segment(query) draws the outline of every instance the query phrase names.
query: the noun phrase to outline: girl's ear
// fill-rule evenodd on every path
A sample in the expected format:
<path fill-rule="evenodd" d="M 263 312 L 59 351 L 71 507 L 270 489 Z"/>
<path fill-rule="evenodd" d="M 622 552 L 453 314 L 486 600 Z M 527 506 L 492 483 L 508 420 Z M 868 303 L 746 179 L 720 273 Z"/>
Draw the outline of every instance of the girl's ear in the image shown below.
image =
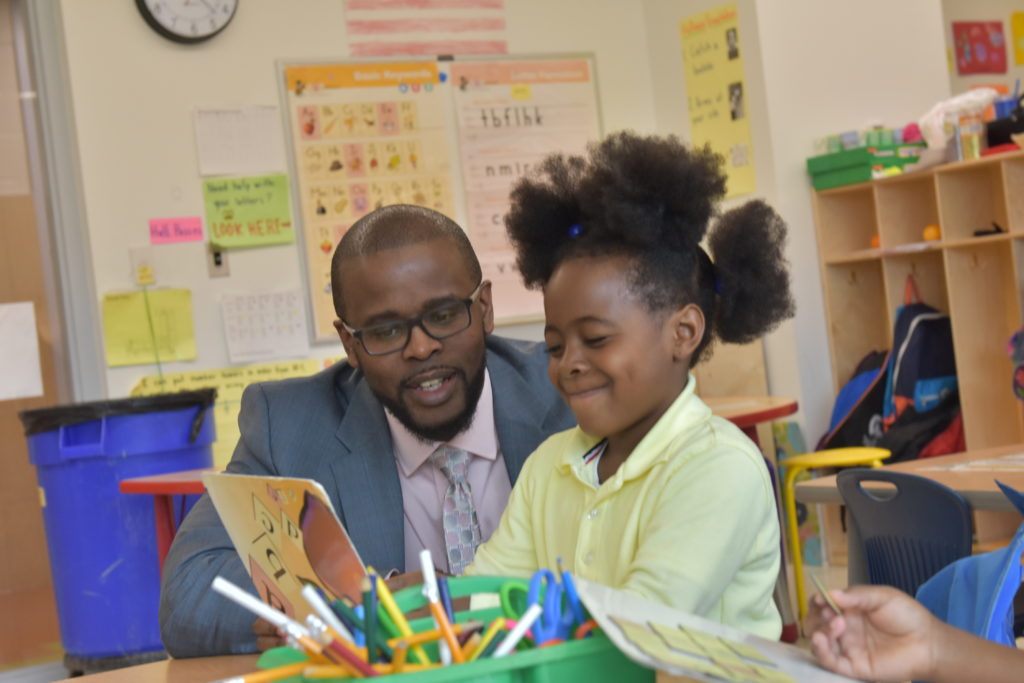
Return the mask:
<path fill-rule="evenodd" d="M 673 357 L 674 361 L 684 361 L 689 365 L 690 359 L 704 336 L 706 322 L 702 310 L 695 304 L 690 303 L 678 310 L 670 317 L 671 325 Z"/>

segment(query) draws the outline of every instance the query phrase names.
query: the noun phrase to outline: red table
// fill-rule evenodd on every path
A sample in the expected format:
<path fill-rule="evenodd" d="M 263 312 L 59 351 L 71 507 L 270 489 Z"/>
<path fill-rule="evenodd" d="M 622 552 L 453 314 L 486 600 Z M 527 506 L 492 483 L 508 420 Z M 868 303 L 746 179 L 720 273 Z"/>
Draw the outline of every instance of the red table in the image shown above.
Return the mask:
<path fill-rule="evenodd" d="M 757 433 L 757 424 L 770 422 L 797 412 L 798 403 L 795 399 L 771 396 L 723 396 L 721 397 L 702 397 L 703 401 L 709 406 L 716 415 L 728 419 L 742 429 L 747 436 L 756 444 L 760 445 Z"/>
<path fill-rule="evenodd" d="M 122 493 L 137 494 L 149 494 L 154 496 L 154 506 L 158 559 L 158 563 L 161 570 L 166 556 L 176 532 L 173 501 L 174 495 L 202 494 L 206 491 L 201 478 L 204 472 L 218 471 L 214 468 L 201 469 L 147 476 L 122 480 L 119 484 L 119 488 Z"/>

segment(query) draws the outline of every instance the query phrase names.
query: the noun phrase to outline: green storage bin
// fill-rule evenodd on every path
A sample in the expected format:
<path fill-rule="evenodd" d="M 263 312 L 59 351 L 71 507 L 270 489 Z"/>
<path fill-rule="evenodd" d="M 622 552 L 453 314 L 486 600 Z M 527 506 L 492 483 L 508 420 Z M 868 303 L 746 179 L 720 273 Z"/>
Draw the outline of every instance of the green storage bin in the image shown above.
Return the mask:
<path fill-rule="evenodd" d="M 912 143 L 908 144 L 857 148 L 814 157 L 807 159 L 807 169 L 811 177 L 814 189 L 821 190 L 871 180 L 875 168 L 902 167 L 916 162 L 925 147 L 924 143 Z"/>
<path fill-rule="evenodd" d="M 489 683 L 552 683 L 581 680 L 588 683 L 625 682 L 649 683 L 655 680 L 655 672 L 632 661 L 619 651 L 607 636 L 598 632 L 587 638 L 542 648 L 522 649 L 500 659 L 485 659 L 423 671 L 381 676 L 372 680 L 418 683 L 484 682 Z M 507 579 L 496 577 L 459 577 L 448 580 L 453 598 L 482 593 L 495 593 Z M 263 653 L 258 661 L 258 667 L 265 669 L 306 660 L 303 654 L 289 647 L 279 647 Z M 395 593 L 396 604 L 406 613 L 424 606 L 425 601 L 417 585 Z M 503 615 L 499 607 L 456 613 L 456 622 L 476 620 L 488 623 Z M 409 622 L 412 629 L 417 632 L 434 628 L 433 621 L 428 617 Z M 317 679 L 314 683 L 344 682 L 352 679 Z M 307 679 L 298 676 L 281 680 L 293 683 L 304 683 Z M 424 646 L 432 657 L 436 658 L 436 643 Z"/>

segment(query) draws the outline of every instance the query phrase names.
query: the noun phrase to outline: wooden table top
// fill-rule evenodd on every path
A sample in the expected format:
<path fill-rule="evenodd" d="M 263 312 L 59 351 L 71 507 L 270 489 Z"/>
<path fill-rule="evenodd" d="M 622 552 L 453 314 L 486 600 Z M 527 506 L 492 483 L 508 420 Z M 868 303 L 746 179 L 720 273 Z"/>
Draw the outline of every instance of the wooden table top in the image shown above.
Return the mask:
<path fill-rule="evenodd" d="M 228 656 L 165 660 L 76 678 L 66 679 L 67 683 L 80 681 L 90 683 L 190 683 L 216 681 L 257 671 L 256 662 L 259 655 L 236 655 Z"/>
<path fill-rule="evenodd" d="M 1012 510 L 1016 509 L 1005 497 L 995 483 L 996 479 L 1018 490 L 1024 490 L 1024 443 L 1008 446 L 968 451 L 963 453 L 916 460 L 883 466 L 884 470 L 909 473 L 929 478 L 945 485 L 961 494 L 974 509 L 985 510 Z M 795 496 L 798 501 L 813 503 L 841 503 L 842 499 L 837 488 L 835 474 L 795 484 Z"/>

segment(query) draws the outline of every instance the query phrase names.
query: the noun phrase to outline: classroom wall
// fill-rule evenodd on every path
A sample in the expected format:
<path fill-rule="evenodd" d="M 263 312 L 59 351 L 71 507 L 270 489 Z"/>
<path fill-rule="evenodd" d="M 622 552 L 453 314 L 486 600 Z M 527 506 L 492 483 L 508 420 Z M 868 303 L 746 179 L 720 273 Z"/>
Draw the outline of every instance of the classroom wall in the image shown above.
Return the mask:
<path fill-rule="evenodd" d="M 774 391 L 799 395 L 809 430 L 805 435 L 811 447 L 825 429 L 837 388 L 832 386 L 821 282 L 809 184 L 804 165 L 816 138 L 850 129 L 862 129 L 879 122 L 894 127 L 917 119 L 937 101 L 949 96 L 940 5 L 932 0 L 863 0 L 857 3 L 815 0 L 756 0 L 764 87 L 773 158 L 774 204 L 790 225 L 791 237 L 787 252 L 792 266 L 797 313 L 794 325 L 768 340 L 769 380 Z"/>
<path fill-rule="evenodd" d="M 133 3 L 122 0 L 60 0 L 80 157 L 86 219 L 97 301 L 108 291 L 132 289 L 128 248 L 148 244 L 148 218 L 203 214 L 203 207 L 193 139 L 192 110 L 198 106 L 277 105 L 278 99 L 275 59 L 322 60 L 347 58 L 342 0 L 252 0 L 242 4 L 232 24 L 218 37 L 197 47 L 180 46 L 160 37 L 145 24 Z M 514 54 L 588 51 L 596 53 L 604 129 L 655 130 L 643 16 L 637 5 L 609 0 L 559 0 L 511 0 L 507 3 L 508 49 Z M 209 279 L 203 244 L 187 243 L 153 249 L 158 285 L 191 288 L 198 356 L 195 362 L 164 364 L 165 373 L 229 366 L 217 300 L 224 293 L 294 288 L 303 286 L 298 245 L 232 251 L 229 255 L 230 278 Z M 95 398 L 125 396 L 141 376 L 155 373 L 154 367 L 106 368 L 106 387 L 95 387 Z M 339 355 L 340 344 L 313 345 L 311 357 Z M 539 339 L 538 324 L 502 331 Z"/>
<path fill-rule="evenodd" d="M 1006 85 L 1012 91 L 1016 79 L 1024 79 L 1024 65 L 1015 64 L 1013 45 L 1013 36 L 1010 24 L 1010 18 L 1013 13 L 1024 13 L 1024 0 L 942 0 L 943 30 L 948 57 L 951 92 L 955 94 L 965 91 L 974 86 L 999 84 Z M 952 56 L 954 51 L 952 25 L 953 21 L 1000 21 L 1003 25 L 1004 34 L 1007 44 L 1007 74 L 984 74 L 959 76 Z"/>

